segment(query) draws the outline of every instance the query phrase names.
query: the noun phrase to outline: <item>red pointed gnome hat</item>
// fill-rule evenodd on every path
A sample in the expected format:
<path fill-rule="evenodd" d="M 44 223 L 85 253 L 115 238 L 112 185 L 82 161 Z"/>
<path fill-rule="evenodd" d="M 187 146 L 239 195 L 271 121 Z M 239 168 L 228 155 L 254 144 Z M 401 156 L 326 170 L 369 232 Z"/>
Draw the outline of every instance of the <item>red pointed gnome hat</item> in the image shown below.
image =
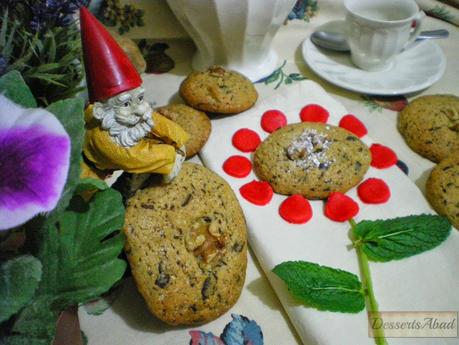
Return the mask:
<path fill-rule="evenodd" d="M 140 76 L 126 54 L 107 30 L 89 11 L 86 7 L 81 7 L 80 14 L 81 33 L 86 77 L 90 102 L 101 101 L 114 96 L 122 92 L 130 90 L 141 86 L 142 80 Z"/>

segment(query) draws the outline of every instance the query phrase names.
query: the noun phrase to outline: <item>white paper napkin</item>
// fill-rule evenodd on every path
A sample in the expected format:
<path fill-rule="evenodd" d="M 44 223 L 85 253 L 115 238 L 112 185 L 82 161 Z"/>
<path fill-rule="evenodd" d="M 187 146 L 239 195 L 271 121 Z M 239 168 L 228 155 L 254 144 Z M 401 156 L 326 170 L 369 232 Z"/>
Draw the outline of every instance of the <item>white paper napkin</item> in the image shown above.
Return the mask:
<path fill-rule="evenodd" d="M 319 311 L 303 306 L 290 296 L 284 283 L 271 272 L 274 266 L 287 260 L 306 260 L 359 274 L 356 252 L 347 249 L 349 225 L 332 221 L 323 216 L 323 201 L 312 201 L 313 217 L 306 225 L 293 225 L 284 221 L 278 214 L 278 206 L 287 197 L 275 194 L 268 206 L 255 206 L 241 197 L 238 188 L 257 177 L 252 173 L 246 178 L 238 179 L 227 175 L 222 168 L 224 161 L 233 154 L 245 155 L 232 146 L 231 139 L 236 130 L 243 128 L 253 129 L 264 139 L 268 134 L 260 127 L 260 119 L 264 111 L 277 108 L 285 113 L 289 123 L 299 122 L 299 111 L 303 106 L 313 103 L 321 105 L 330 112 L 329 123 L 336 125 L 341 117 L 347 113 L 344 107 L 329 95 L 318 85 L 311 81 L 302 81 L 283 88 L 268 97 L 263 96 L 263 86 L 259 87 L 260 99 L 253 108 L 240 115 L 227 117 L 212 121 L 212 133 L 208 142 L 201 152 L 201 158 L 205 165 L 222 176 L 229 182 L 239 199 L 247 220 L 250 244 L 293 323 L 305 344 L 356 345 L 374 344 L 374 340 L 368 336 L 367 315 L 365 311 L 355 314 L 348 314 Z M 370 263 L 375 293 L 381 311 L 459 311 L 459 233 L 453 229 L 452 234 L 443 244 L 431 251 L 403 260 L 386 263 Z M 361 202 L 353 189 L 347 193 L 360 204 L 360 212 L 355 221 L 367 219 L 383 219 L 413 214 L 432 213 L 431 209 L 420 191 L 397 166 L 382 170 L 370 168 L 365 177 L 378 177 L 384 179 L 391 189 L 392 195 L 388 203 L 381 205 L 366 205 Z M 458 338 L 440 339 L 418 338 L 404 339 L 389 339 L 389 344 L 458 344 Z M 368 144 L 372 141 L 368 138 L 363 138 Z"/>

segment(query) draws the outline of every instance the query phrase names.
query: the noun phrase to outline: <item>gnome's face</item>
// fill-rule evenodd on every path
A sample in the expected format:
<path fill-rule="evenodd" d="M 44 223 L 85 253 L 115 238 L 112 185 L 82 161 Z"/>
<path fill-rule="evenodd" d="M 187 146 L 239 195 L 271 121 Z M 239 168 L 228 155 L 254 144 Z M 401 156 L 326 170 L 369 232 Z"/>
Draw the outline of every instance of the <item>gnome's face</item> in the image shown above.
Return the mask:
<path fill-rule="evenodd" d="M 110 98 L 104 102 L 96 102 L 94 105 L 94 117 L 100 120 L 103 129 L 108 130 L 110 134 L 117 143 L 125 147 L 133 146 L 149 132 L 153 126 L 153 121 L 151 117 L 152 109 L 150 105 L 144 98 L 144 89 L 140 87 L 135 89 L 121 93 L 115 96 Z"/>

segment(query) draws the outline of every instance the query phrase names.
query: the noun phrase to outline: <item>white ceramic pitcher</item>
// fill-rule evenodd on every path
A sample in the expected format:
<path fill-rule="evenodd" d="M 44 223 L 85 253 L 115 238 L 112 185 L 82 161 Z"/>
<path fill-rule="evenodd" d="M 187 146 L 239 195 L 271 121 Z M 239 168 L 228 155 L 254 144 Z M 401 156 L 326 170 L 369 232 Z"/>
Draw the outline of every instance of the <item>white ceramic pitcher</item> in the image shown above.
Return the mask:
<path fill-rule="evenodd" d="M 203 70 L 212 65 L 220 65 L 243 74 L 253 81 L 256 81 L 271 74 L 276 68 L 278 64 L 278 58 L 272 47 L 272 40 L 278 30 L 283 23 L 294 6 L 296 0 L 166 0 L 180 22 L 196 44 L 197 50 L 192 63 L 193 68 L 197 70 Z"/>

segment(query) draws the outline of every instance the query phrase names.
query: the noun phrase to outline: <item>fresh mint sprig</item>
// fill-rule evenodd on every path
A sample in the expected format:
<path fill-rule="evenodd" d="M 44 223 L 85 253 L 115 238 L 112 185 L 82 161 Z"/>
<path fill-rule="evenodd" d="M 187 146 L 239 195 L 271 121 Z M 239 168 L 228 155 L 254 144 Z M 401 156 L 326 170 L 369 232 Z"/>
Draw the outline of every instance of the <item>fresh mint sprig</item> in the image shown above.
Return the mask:
<path fill-rule="evenodd" d="M 369 264 L 369 260 L 383 262 L 398 260 L 422 253 L 438 246 L 448 237 L 451 231 L 451 225 L 446 218 L 436 215 L 421 214 L 384 220 L 364 221 L 357 224 L 351 218 L 349 222 L 352 228 L 351 237 L 359 262 L 361 281 L 352 273 L 314 263 L 301 261 L 294 261 L 284 262 L 276 266 L 272 271 L 286 283 L 289 290 L 293 295 L 306 305 L 321 310 L 356 313 L 364 309 L 366 300 L 366 310 L 374 315 L 380 312 L 374 293 Z M 387 345 L 382 328 L 374 331 L 375 343 L 379 345 Z"/>

